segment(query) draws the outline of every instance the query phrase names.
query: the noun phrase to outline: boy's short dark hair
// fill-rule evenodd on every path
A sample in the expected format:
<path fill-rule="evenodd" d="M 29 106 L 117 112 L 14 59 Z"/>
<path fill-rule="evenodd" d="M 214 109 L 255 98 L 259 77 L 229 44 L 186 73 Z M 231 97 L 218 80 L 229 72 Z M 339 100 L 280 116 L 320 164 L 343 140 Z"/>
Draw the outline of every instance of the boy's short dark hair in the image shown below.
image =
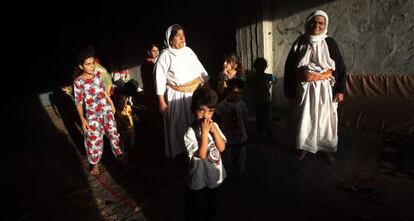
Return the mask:
<path fill-rule="evenodd" d="M 260 69 L 261 70 L 265 70 L 267 67 L 267 60 L 264 58 L 260 57 L 255 60 L 253 65 L 256 70 Z"/>
<path fill-rule="evenodd" d="M 123 90 L 124 94 L 128 96 L 133 96 L 137 93 L 138 87 L 138 82 L 136 81 L 137 80 L 131 79 L 125 83 Z"/>
<path fill-rule="evenodd" d="M 235 88 L 243 89 L 244 87 L 244 81 L 240 79 L 233 78 L 233 79 L 228 80 L 227 83 L 227 88 L 225 88 L 229 91 L 231 91 Z"/>
<path fill-rule="evenodd" d="M 210 108 L 215 108 L 217 105 L 218 100 L 218 96 L 216 92 L 213 90 L 209 88 L 205 87 L 200 87 L 194 91 L 192 98 L 191 109 L 191 110 L 194 114 L 200 107 L 204 105 Z"/>
<path fill-rule="evenodd" d="M 114 105 L 117 111 L 122 111 L 124 109 L 125 105 L 125 104 L 127 100 L 128 99 L 126 95 L 118 94 L 116 95 L 114 95 L 112 99 L 113 99 Z"/>

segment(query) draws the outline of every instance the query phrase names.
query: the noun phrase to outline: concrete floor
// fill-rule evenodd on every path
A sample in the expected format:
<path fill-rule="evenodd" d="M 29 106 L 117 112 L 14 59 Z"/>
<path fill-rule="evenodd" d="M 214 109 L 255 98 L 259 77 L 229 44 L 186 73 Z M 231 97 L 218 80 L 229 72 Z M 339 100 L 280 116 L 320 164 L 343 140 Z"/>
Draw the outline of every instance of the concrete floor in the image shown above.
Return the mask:
<path fill-rule="evenodd" d="M 283 144 L 283 120 L 275 124 L 279 135 L 275 144 L 258 142 L 254 137 L 247 150 L 246 172 L 241 180 L 228 178 L 222 186 L 219 199 L 219 209 L 214 220 L 339 220 L 414 220 L 414 180 L 405 178 L 386 175 L 379 172 L 379 147 L 376 142 L 380 136 L 341 128 L 339 150 L 335 155 L 338 161 L 338 165 L 330 166 L 321 155 L 310 154 L 302 161 L 296 160 L 291 152 Z M 160 194 L 145 202 L 143 208 L 143 213 L 148 220 L 183 220 L 184 210 L 184 188 L 185 182 L 183 178 L 169 187 Z M 361 187 L 372 188 L 372 195 L 378 198 L 370 197 L 361 190 L 360 192 L 348 189 L 349 184 L 356 188 Z M 249 134 L 255 133 L 251 129 Z M 249 127 L 253 130 L 253 124 Z M 163 212 L 158 211 L 161 207 Z"/>
<path fill-rule="evenodd" d="M 3 170 L 1 174 L 5 199 L 8 203 L 5 210 L 6 220 L 182 220 L 184 216 L 185 178 L 185 162 L 181 159 L 167 159 L 162 156 L 162 148 L 150 146 L 144 128 L 138 128 L 138 147 L 131 152 L 130 171 L 121 171 L 108 151 L 104 155 L 102 162 L 102 173 L 98 176 L 89 175 L 81 141 L 74 119 L 73 110 L 68 109 L 69 100 L 63 101 L 63 97 L 58 96 L 60 101 L 51 104 L 46 109 L 40 103 L 26 102 L 21 112 L 13 113 L 25 115 L 22 120 L 29 126 L 21 128 L 18 136 L 14 134 L 13 139 L 18 140 L 19 146 L 7 149 L 1 163 Z M 291 149 L 286 143 L 286 116 L 281 116 L 280 120 L 274 122 L 276 142 L 272 143 L 261 138 L 255 133 L 254 122 L 249 122 L 248 129 L 251 140 L 247 150 L 246 172 L 241 179 L 227 178 L 220 189 L 218 213 L 214 220 L 390 220 L 414 220 L 414 179 L 401 173 L 388 171 L 383 167 L 384 159 L 401 150 L 400 147 L 411 147 L 404 150 L 412 150 L 414 145 L 409 139 L 340 128 L 340 137 L 338 151 L 335 155 L 339 163 L 335 166 L 330 166 L 321 154 L 310 154 L 302 161 L 296 160 Z M 408 167 L 412 165 L 413 151 L 405 151 L 400 161 L 408 162 Z"/>

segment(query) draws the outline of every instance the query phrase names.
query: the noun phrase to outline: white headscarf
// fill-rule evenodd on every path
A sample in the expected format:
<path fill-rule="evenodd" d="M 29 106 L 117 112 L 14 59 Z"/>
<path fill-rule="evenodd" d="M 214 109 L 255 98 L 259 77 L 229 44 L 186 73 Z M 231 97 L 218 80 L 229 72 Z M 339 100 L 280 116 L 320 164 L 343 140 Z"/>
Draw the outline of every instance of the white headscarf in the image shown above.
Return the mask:
<path fill-rule="evenodd" d="M 316 43 L 321 41 L 325 39 L 327 36 L 328 25 L 329 21 L 328 16 L 324 11 L 320 10 L 317 10 L 313 12 L 307 17 L 305 25 L 305 32 L 308 38 L 310 43 Z M 311 19 L 316 16 L 323 16 L 325 19 L 325 24 L 326 22 L 325 28 L 321 34 L 319 35 L 310 35 L 307 33 L 306 32 L 306 28 Z"/>
<path fill-rule="evenodd" d="M 335 70 L 335 63 L 330 57 L 329 49 L 325 40 L 327 36 L 328 24 L 328 20 L 329 22 L 328 16 L 324 11 L 320 10 L 316 10 L 309 15 L 306 20 L 305 27 L 305 33 L 306 31 L 306 27 L 313 17 L 318 16 L 324 16 L 326 24 L 325 28 L 321 34 L 317 35 L 310 35 L 306 32 L 305 35 L 309 42 L 306 52 L 299 63 L 297 67 L 301 67 L 306 66 L 310 70 L 317 72 L 322 72 L 328 69 Z"/>
<path fill-rule="evenodd" d="M 175 25 L 179 25 L 178 24 L 174 24 L 170 26 L 168 26 L 170 27 L 166 30 L 164 43 L 169 51 L 173 54 L 175 55 L 179 55 L 183 53 L 187 50 L 186 44 L 184 41 L 184 47 L 179 49 L 173 48 L 170 44 L 170 39 L 169 41 L 171 34 L 172 29 Z"/>

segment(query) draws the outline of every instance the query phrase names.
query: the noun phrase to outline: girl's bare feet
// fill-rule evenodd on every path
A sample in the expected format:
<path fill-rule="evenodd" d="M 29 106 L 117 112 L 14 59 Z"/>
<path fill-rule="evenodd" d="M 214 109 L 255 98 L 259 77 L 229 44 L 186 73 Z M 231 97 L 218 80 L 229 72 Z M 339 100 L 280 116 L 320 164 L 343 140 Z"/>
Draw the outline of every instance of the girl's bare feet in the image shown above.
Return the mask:
<path fill-rule="evenodd" d="M 92 167 L 90 171 L 90 174 L 94 175 L 98 175 L 99 173 L 99 164 L 95 164 L 93 165 L 92 166 Z"/>
<path fill-rule="evenodd" d="M 299 151 L 296 156 L 297 159 L 299 160 L 303 160 L 306 155 L 308 152 L 308 151 L 303 150 L 299 150 Z"/>

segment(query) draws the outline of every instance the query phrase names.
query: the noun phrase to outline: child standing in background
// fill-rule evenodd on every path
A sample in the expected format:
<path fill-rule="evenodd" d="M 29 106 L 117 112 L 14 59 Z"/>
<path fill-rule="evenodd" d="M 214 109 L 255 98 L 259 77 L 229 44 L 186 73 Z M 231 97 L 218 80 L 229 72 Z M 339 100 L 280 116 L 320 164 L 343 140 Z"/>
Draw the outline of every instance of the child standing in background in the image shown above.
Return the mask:
<path fill-rule="evenodd" d="M 135 113 L 134 115 L 132 110 L 131 105 L 128 104 L 128 97 L 125 95 L 116 95 L 115 97 L 114 95 L 115 107 L 116 111 L 115 112 L 115 118 L 117 125 L 118 132 L 120 133 L 121 141 L 124 146 L 126 154 L 131 147 L 132 149 L 135 145 L 135 139 L 136 135 L 134 125 L 134 121 L 138 121 L 137 120 Z"/>
<path fill-rule="evenodd" d="M 218 80 L 217 91 L 219 95 L 219 101 L 223 100 L 226 96 L 226 92 L 227 82 L 232 79 L 240 79 L 244 81 L 246 80 L 246 77 L 242 65 L 238 56 L 234 53 L 230 53 L 225 55 L 223 63 L 223 70 L 219 73 L 218 74 Z"/>
<path fill-rule="evenodd" d="M 274 141 L 272 125 L 272 95 L 271 93 L 272 89 L 272 85 L 276 82 L 276 78 L 273 74 L 265 73 L 267 66 L 267 61 L 263 58 L 257 58 L 254 62 L 254 66 L 255 72 L 251 80 L 249 80 L 253 87 L 254 91 L 254 103 L 256 114 L 256 124 L 258 133 L 262 134 L 264 129 L 266 131 L 270 140 Z"/>
<path fill-rule="evenodd" d="M 241 99 L 244 86 L 244 82 L 239 79 L 232 79 L 227 82 L 227 97 L 216 107 L 216 113 L 219 117 L 220 121 L 220 125 L 227 140 L 226 150 L 223 154 L 223 160 L 226 168 L 234 170 L 237 175 L 241 176 L 245 170 L 246 152 L 246 145 L 248 138 L 245 125 L 248 109 L 245 103 Z"/>

